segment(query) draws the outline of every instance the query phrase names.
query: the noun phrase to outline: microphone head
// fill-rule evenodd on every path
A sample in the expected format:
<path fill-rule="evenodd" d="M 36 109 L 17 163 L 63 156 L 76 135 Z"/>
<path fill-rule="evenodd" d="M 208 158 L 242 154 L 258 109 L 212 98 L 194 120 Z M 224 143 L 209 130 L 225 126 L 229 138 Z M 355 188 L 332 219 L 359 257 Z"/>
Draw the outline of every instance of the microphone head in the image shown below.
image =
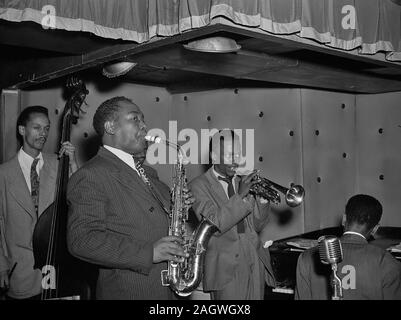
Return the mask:
<path fill-rule="evenodd" d="M 318 239 L 318 246 L 320 259 L 322 263 L 327 264 L 336 264 L 342 261 L 343 257 L 343 254 L 341 242 L 339 238 L 335 236 L 323 236 Z"/>

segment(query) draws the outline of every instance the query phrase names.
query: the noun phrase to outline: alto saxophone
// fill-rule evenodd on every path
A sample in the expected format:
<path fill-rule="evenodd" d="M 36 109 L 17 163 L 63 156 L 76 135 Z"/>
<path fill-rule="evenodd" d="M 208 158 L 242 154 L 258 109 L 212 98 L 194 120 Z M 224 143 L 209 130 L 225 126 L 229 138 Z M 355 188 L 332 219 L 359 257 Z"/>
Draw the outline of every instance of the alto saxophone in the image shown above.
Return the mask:
<path fill-rule="evenodd" d="M 198 287 L 202 279 L 204 266 L 204 261 L 207 248 L 210 239 L 218 229 L 214 223 L 207 219 L 203 218 L 192 234 L 188 234 L 186 223 L 188 219 L 188 209 L 185 204 L 184 191 L 187 186 L 187 180 L 183 160 L 184 156 L 180 146 L 166 140 L 163 140 L 158 137 L 147 136 L 146 140 L 158 143 L 163 142 L 169 145 L 175 146 L 178 150 L 178 160 L 175 166 L 175 175 L 173 179 L 172 198 L 172 203 L 170 217 L 169 235 L 175 236 L 183 240 L 184 251 L 190 255 L 182 262 L 168 261 L 168 269 L 161 272 L 162 286 L 169 286 L 178 295 L 183 297 L 188 296 Z"/>

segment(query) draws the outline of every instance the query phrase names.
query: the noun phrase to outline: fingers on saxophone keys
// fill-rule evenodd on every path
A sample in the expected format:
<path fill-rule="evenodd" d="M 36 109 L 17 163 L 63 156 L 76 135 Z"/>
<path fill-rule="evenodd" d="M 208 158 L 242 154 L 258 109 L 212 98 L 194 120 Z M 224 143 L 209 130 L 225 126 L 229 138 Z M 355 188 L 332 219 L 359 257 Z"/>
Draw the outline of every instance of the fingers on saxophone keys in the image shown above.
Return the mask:
<path fill-rule="evenodd" d="M 174 243 L 183 244 L 184 240 L 179 237 L 175 236 L 167 236 L 163 238 L 164 241 Z"/>
<path fill-rule="evenodd" d="M 184 258 L 186 258 L 190 255 L 184 251 L 183 248 L 177 245 L 175 246 L 177 247 L 170 247 L 167 253 L 168 257 L 169 260 L 177 262 L 183 262 L 184 260 Z"/>

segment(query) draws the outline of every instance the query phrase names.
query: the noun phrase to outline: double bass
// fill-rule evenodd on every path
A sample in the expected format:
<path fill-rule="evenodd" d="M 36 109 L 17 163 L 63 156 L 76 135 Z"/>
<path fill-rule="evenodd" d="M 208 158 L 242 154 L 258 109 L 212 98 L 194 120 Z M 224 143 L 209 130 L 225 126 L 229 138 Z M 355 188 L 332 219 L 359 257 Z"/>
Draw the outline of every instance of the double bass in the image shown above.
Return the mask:
<path fill-rule="evenodd" d="M 88 275 L 90 269 L 87 264 L 73 257 L 68 251 L 66 237 L 67 218 L 68 210 L 66 197 L 67 185 L 69 177 L 69 157 L 64 154 L 59 160 L 55 190 L 55 197 L 54 201 L 40 216 L 35 226 L 32 240 L 35 263 L 34 268 L 39 268 L 43 272 L 41 300 L 54 299 L 90 299 L 90 285 Z M 62 116 L 62 123 L 61 142 L 70 141 L 71 131 L 72 125 L 77 123 L 82 105 L 85 101 L 86 95 L 89 93 L 83 81 L 75 77 L 73 77 L 67 80 L 67 88 L 71 92 L 71 96 L 67 101 Z"/>

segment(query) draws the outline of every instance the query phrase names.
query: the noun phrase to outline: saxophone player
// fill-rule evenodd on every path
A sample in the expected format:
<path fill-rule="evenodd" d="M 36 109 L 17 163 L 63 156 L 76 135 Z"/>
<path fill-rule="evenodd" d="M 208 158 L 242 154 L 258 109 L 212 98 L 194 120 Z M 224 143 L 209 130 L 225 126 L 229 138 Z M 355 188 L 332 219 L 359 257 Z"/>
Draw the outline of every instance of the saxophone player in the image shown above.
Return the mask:
<path fill-rule="evenodd" d="M 70 252 L 78 258 L 99 266 L 99 274 L 96 286 L 96 299 L 143 300 L 161 300 L 174 299 L 173 292 L 167 287 L 162 286 L 160 278 L 161 271 L 166 269 L 168 260 L 180 262 L 187 256 L 178 237 L 168 236 L 170 197 L 169 188 L 158 179 L 157 172 L 149 167 L 141 167 L 147 145 L 145 138 L 147 131 L 143 114 L 138 106 L 126 97 L 114 97 L 102 103 L 94 114 L 93 125 L 97 134 L 101 136 L 103 145 L 99 150 L 98 154 L 73 175 L 69 181 L 67 195 L 69 206 L 67 233 L 67 242 Z M 188 191 L 185 197 L 185 205 L 191 206 L 193 199 Z"/>
<path fill-rule="evenodd" d="M 256 172 L 244 177 L 235 176 L 241 154 L 241 147 L 238 136 L 231 130 L 224 129 L 212 136 L 210 155 L 213 165 L 207 172 L 191 181 L 190 188 L 195 198 L 193 208 L 198 219 L 206 218 L 213 222 L 219 229 L 210 239 L 205 259 L 205 269 L 203 281 L 203 291 L 210 292 L 212 300 L 260 300 L 264 298 L 265 279 L 268 285 L 274 286 L 274 279 L 269 256 L 267 250 L 263 250 L 258 234 L 263 228 L 267 222 L 270 209 L 268 200 L 258 197 L 254 197 L 249 194 L 250 189 L 255 182 L 253 179 Z"/>

